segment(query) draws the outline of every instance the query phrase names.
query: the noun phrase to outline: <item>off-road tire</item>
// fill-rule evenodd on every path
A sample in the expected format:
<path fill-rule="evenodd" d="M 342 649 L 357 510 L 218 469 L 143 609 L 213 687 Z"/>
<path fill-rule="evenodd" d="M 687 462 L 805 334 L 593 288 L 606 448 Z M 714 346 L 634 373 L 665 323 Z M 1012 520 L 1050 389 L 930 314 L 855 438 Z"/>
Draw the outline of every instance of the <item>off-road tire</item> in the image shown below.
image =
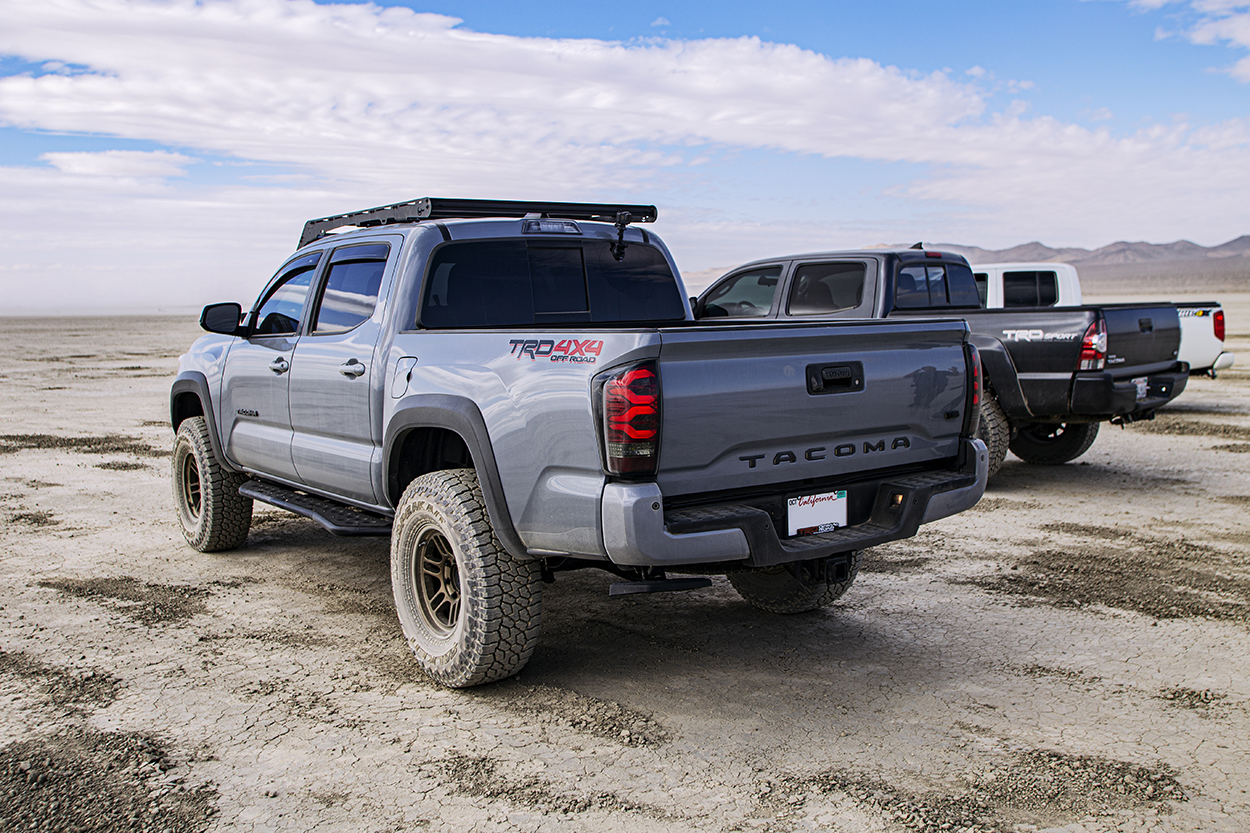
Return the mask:
<path fill-rule="evenodd" d="M 1098 422 L 1065 424 L 1030 423 L 1021 426 L 1016 436 L 1010 443 L 1010 451 L 1026 462 L 1044 465 L 1059 465 L 1078 458 L 1088 450 L 1095 440 L 1100 426 Z"/>
<path fill-rule="evenodd" d="M 827 584 L 821 582 L 811 585 L 804 584 L 783 566 L 766 567 L 731 573 L 727 576 L 732 586 L 746 602 L 757 609 L 776 614 L 792 614 L 804 612 L 827 606 L 845 594 L 856 578 L 862 557 L 861 552 L 855 551 L 852 555 L 848 576 L 844 581 Z"/>
<path fill-rule="evenodd" d="M 201 415 L 185 419 L 178 428 L 173 448 L 171 468 L 175 505 L 182 532 L 188 544 L 199 552 L 211 552 L 233 549 L 243 545 L 247 539 L 253 511 L 253 501 L 238 494 L 239 487 L 248 479 L 245 475 L 229 470 L 220 463 L 213 452 L 207 423 Z"/>
<path fill-rule="evenodd" d="M 445 687 L 462 688 L 504 679 L 518 672 L 530 658 L 539 636 L 541 616 L 541 570 L 538 560 L 518 558 L 507 551 L 494 534 L 476 474 L 471 468 L 431 472 L 413 480 L 403 492 L 394 520 L 391 550 L 392 585 L 398 617 L 409 645 L 426 674 Z"/>
<path fill-rule="evenodd" d="M 1010 441 L 1010 425 L 1004 412 L 994 396 L 987 393 L 982 400 L 977 428 L 974 436 L 985 443 L 988 453 L 988 475 L 993 476 L 999 471 L 1006 457 Z"/>

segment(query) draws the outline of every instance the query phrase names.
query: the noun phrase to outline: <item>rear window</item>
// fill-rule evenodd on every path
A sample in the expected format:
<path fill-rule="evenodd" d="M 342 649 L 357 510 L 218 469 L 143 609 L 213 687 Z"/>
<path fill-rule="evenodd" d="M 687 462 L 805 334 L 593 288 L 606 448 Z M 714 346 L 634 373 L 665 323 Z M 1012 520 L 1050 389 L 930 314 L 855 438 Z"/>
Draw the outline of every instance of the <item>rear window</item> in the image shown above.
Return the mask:
<path fill-rule="evenodd" d="M 1057 274 L 1053 271 L 1016 271 L 1003 273 L 1003 295 L 1005 307 L 1031 307 L 1054 306 L 1057 301 Z"/>
<path fill-rule="evenodd" d="M 633 323 L 681 320 L 685 317 L 684 305 L 674 277 L 662 253 L 653 247 L 631 242 L 620 261 L 614 259 L 606 241 L 583 242 L 503 240 L 445 244 L 432 256 L 417 323 L 434 329 L 529 326 L 564 323 Z"/>
<path fill-rule="evenodd" d="M 918 264 L 900 267 L 896 281 L 895 306 L 904 309 L 944 307 L 980 307 L 981 303 L 972 271 L 968 266 L 961 264 Z"/>

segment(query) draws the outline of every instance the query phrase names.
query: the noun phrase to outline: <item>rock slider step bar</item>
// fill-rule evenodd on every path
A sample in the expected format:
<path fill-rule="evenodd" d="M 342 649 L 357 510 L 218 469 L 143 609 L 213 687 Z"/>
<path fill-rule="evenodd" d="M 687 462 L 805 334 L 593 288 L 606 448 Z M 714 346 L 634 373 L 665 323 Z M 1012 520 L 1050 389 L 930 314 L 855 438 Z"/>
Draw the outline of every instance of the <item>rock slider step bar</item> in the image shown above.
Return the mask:
<path fill-rule="evenodd" d="M 239 494 L 275 506 L 316 521 L 333 534 L 341 536 L 385 536 L 391 533 L 392 519 L 273 483 L 259 480 L 251 480 L 239 487 Z"/>

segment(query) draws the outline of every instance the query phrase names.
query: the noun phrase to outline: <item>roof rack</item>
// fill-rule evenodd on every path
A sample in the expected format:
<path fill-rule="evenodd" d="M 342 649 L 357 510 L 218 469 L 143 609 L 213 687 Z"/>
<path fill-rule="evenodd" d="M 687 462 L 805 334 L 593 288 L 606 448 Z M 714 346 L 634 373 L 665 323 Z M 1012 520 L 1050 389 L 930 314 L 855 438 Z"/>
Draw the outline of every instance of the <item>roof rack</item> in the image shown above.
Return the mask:
<path fill-rule="evenodd" d="M 405 202 L 306 221 L 299 243 L 301 248 L 333 229 L 348 226 L 361 227 L 444 219 L 479 218 L 521 218 L 532 214 L 552 218 L 579 220 L 595 220 L 617 223 L 621 213 L 630 214 L 628 222 L 653 222 L 658 218 L 655 205 L 639 205 L 460 199 L 426 197 Z"/>

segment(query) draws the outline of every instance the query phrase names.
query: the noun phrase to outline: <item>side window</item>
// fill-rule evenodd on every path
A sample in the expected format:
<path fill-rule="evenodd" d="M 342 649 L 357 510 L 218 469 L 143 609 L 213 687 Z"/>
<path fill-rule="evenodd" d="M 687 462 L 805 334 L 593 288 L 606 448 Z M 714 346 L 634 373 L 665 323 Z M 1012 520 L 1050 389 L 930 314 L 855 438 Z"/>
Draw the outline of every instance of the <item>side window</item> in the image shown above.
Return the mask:
<path fill-rule="evenodd" d="M 390 247 L 386 244 L 367 244 L 340 248 L 334 252 L 317 307 L 316 317 L 312 331 L 317 334 L 326 334 L 346 332 L 371 317 L 377 302 L 379 289 Z"/>
<path fill-rule="evenodd" d="M 864 263 L 821 263 L 801 265 L 796 271 L 790 294 L 787 310 L 790 315 L 821 315 L 857 307 L 862 303 L 867 269 Z"/>
<path fill-rule="evenodd" d="M 311 282 L 321 253 L 302 257 L 288 264 L 281 275 L 258 306 L 255 317 L 256 325 L 252 333 L 259 336 L 293 334 L 298 331 Z"/>
<path fill-rule="evenodd" d="M 988 296 L 988 273 L 974 273 L 974 278 L 977 292 L 980 302 L 981 307 L 986 307 Z"/>
<path fill-rule="evenodd" d="M 702 317 L 758 317 L 767 315 L 771 309 L 781 273 L 781 266 L 772 266 L 741 273 L 723 281 L 712 289 L 704 299 Z"/>
<path fill-rule="evenodd" d="M 1024 307 L 1053 306 L 1057 301 L 1057 274 L 1052 271 L 1020 271 L 1016 272 L 1005 272 L 1003 276 L 1004 307 Z"/>

